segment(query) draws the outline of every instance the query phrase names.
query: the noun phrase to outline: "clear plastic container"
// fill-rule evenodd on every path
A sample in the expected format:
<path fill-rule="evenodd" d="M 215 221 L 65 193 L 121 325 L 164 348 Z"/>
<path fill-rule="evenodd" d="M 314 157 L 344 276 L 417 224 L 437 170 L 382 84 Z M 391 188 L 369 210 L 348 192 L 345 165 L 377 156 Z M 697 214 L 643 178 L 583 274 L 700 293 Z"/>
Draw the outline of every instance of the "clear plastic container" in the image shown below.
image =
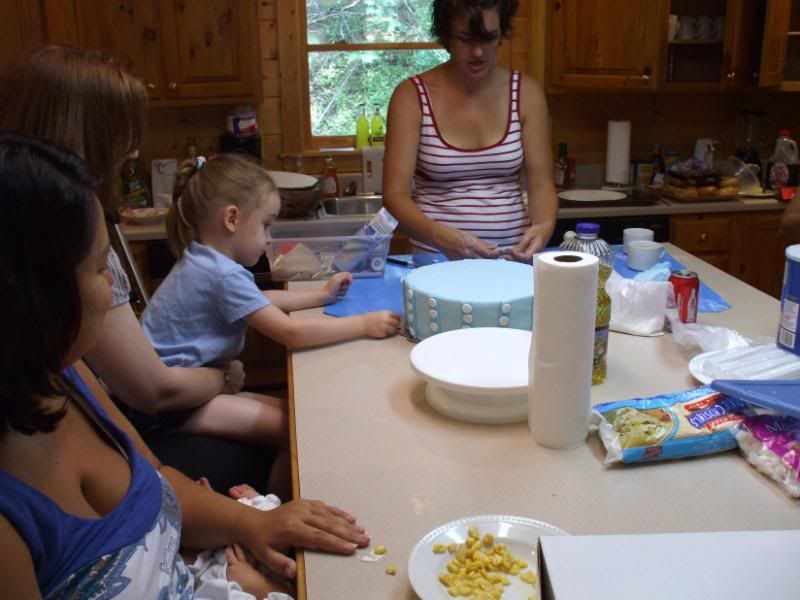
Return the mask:
<path fill-rule="evenodd" d="M 599 238 L 599 224 L 586 222 L 577 224 L 575 232 L 567 232 L 560 247 L 565 250 L 583 252 L 597 256 L 600 260 L 597 291 L 597 306 L 595 324 L 595 338 L 592 377 L 592 384 L 596 385 L 604 382 L 606 378 L 609 325 L 611 313 L 611 300 L 605 290 L 605 285 L 613 270 L 615 256 L 613 250 L 603 239 Z"/>
<path fill-rule="evenodd" d="M 392 233 L 369 233 L 366 229 L 374 217 L 361 218 L 293 221 L 277 221 L 271 228 L 272 241 L 266 252 L 273 280 L 308 280 L 325 279 L 337 272 L 348 271 L 355 277 L 381 277 L 384 271 Z"/>

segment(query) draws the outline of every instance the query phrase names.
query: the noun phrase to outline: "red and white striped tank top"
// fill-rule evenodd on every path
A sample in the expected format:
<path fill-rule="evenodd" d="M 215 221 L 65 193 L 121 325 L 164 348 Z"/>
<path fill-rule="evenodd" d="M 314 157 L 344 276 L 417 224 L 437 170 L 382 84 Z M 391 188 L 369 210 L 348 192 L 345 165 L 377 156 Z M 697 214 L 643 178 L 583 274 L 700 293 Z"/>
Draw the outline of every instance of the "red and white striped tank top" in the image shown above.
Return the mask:
<path fill-rule="evenodd" d="M 410 78 L 416 87 L 422 113 L 420 140 L 415 173 L 415 188 L 414 199 L 419 209 L 428 217 L 451 227 L 468 232 L 493 245 L 508 246 L 516 244 L 530 224 L 526 207 L 522 200 L 519 175 L 524 158 L 521 136 L 521 125 L 519 113 L 520 77 L 519 72 L 513 71 L 510 78 L 510 103 L 507 127 L 503 137 L 493 145 L 476 149 L 462 149 L 449 144 L 443 137 L 437 123 L 427 89 L 419 76 Z M 412 238 L 411 245 L 418 249 L 434 252 L 438 250 Z"/>

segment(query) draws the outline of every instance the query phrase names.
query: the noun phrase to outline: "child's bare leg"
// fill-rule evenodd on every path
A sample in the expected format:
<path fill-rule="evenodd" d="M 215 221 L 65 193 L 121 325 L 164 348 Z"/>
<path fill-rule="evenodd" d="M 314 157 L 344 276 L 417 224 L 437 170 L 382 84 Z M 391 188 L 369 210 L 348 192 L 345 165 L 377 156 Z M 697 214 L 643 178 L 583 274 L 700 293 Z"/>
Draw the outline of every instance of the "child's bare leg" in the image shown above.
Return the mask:
<path fill-rule="evenodd" d="M 191 433 L 225 438 L 243 442 L 276 445 L 286 445 L 288 438 L 288 415 L 285 401 L 280 399 L 258 394 L 242 393 L 236 395 L 222 394 L 217 396 L 198 408 L 179 430 L 184 433 Z"/>
<path fill-rule="evenodd" d="M 259 599 L 265 598 L 271 592 L 279 592 L 291 594 L 291 590 L 277 579 L 266 576 L 248 561 L 245 551 L 237 543 L 224 549 L 228 560 L 227 575 L 229 581 L 235 581 L 247 592 Z"/>

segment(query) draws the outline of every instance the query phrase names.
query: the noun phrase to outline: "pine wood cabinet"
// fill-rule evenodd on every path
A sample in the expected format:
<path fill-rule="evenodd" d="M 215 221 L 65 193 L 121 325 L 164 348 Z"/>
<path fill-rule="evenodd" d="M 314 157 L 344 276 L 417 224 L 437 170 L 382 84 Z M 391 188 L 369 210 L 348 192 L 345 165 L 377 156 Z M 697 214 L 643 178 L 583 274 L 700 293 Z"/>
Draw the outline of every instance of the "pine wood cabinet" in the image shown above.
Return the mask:
<path fill-rule="evenodd" d="M 707 91 L 756 87 L 759 76 L 761 44 L 765 30 L 778 21 L 784 12 L 773 10 L 776 14 L 765 26 L 765 3 L 746 0 L 553 0 L 548 4 L 549 68 L 551 85 L 557 88 L 576 88 L 687 91 Z M 770 2 L 785 3 L 792 0 L 770 0 Z"/>
<path fill-rule="evenodd" d="M 800 91 L 800 0 L 767 0 L 763 42 L 761 54 L 759 85 L 763 87 L 778 87 L 783 91 Z"/>
<path fill-rule="evenodd" d="M 670 218 L 670 242 L 766 293 L 780 298 L 785 259 L 784 254 L 787 243 L 779 234 L 782 210 L 748 212 L 677 215 Z"/>
<path fill-rule="evenodd" d="M 551 83 L 555 86 L 571 88 L 590 88 L 651 90 L 655 88 L 662 27 L 658 26 L 664 5 L 662 1 L 646 0 L 555 0 L 548 3 Z"/>
<path fill-rule="evenodd" d="M 258 6 L 255 0 L 92 0 L 63 0 L 40 4 L 47 41 L 103 50 L 113 55 L 146 84 L 153 105 L 167 105 L 260 102 L 262 98 L 258 25 Z"/>

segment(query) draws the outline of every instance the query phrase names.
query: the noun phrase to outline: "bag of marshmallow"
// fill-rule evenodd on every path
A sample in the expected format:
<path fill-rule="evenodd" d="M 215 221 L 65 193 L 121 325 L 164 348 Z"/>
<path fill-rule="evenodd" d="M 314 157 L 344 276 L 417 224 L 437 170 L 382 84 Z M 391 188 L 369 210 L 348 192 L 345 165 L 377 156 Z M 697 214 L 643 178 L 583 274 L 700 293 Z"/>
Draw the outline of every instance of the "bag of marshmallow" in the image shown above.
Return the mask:
<path fill-rule="evenodd" d="M 793 497 L 800 499 L 800 419 L 792 417 L 767 414 L 746 417 L 739 425 L 736 435 L 736 439 L 742 452 L 749 462 L 763 474 L 777 482 Z"/>

